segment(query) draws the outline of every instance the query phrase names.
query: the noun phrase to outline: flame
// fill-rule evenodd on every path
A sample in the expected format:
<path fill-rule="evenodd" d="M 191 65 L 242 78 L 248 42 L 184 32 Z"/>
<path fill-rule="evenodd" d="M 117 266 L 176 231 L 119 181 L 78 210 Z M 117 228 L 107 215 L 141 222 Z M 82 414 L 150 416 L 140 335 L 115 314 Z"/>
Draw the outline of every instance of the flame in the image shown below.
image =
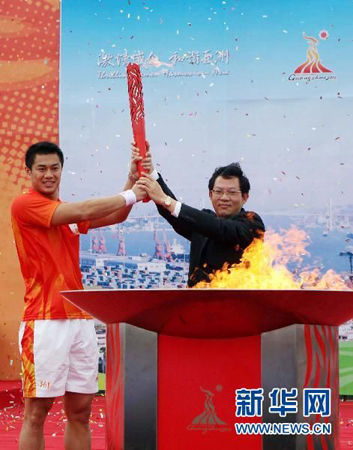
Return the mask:
<path fill-rule="evenodd" d="M 346 281 L 338 274 L 331 270 L 322 275 L 319 268 L 310 269 L 301 269 L 303 257 L 310 254 L 306 248 L 310 243 L 305 232 L 293 226 L 289 229 L 277 233 L 272 230 L 267 231 L 264 239 L 255 239 L 245 250 L 239 264 L 230 265 L 226 262 L 223 267 L 210 275 L 210 282 L 201 281 L 194 288 L 219 288 L 269 290 L 305 289 L 330 290 L 350 290 Z M 295 266 L 295 270 L 289 270 L 288 265 Z"/>

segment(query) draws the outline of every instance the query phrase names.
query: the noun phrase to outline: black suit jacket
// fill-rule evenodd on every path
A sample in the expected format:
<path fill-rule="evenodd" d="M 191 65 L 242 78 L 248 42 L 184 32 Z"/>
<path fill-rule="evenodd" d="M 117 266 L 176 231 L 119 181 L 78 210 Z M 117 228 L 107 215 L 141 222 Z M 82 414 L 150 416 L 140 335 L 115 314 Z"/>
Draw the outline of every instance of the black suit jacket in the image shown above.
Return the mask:
<path fill-rule="evenodd" d="M 261 237 L 265 229 L 264 225 L 260 217 L 255 212 L 247 212 L 243 209 L 237 214 L 228 218 L 217 217 L 213 211 L 207 209 L 199 210 L 182 203 L 180 212 L 177 218 L 172 215 L 163 207 L 159 205 L 157 207 L 159 212 L 170 224 L 176 232 L 186 238 L 191 242 L 190 253 L 190 261 L 188 283 L 190 287 L 202 280 L 209 281 L 209 274 L 222 267 L 226 262 L 232 264 L 239 262 L 243 251 L 252 241 L 256 237 Z M 176 198 L 159 173 L 158 182 L 166 194 L 175 199 Z"/>

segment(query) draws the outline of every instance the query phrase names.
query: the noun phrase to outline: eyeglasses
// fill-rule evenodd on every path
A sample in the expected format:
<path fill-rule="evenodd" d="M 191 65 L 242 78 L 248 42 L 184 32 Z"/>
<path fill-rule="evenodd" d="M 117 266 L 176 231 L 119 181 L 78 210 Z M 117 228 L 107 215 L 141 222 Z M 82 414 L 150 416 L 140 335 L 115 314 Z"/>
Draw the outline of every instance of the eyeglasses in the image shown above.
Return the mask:
<path fill-rule="evenodd" d="M 212 189 L 213 194 L 217 197 L 220 197 L 225 194 L 230 197 L 234 197 L 241 193 L 241 191 L 232 189 L 226 190 L 215 188 L 217 189 Z"/>

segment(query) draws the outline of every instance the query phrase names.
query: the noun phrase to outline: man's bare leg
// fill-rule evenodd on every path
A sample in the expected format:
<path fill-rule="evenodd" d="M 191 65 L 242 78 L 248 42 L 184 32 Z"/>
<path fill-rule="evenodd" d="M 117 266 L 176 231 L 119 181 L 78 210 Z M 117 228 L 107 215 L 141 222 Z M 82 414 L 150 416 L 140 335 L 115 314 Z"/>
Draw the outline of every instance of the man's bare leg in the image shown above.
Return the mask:
<path fill-rule="evenodd" d="M 66 415 L 68 420 L 65 431 L 65 450 L 91 450 L 91 435 L 89 425 L 89 421 L 91 410 L 91 405 L 94 395 L 95 394 L 83 394 L 68 392 L 66 392 L 64 398 L 64 403 Z"/>
<path fill-rule="evenodd" d="M 50 410 L 55 399 L 53 398 L 25 398 L 24 419 L 20 433 L 19 446 L 19 450 L 43 450 L 44 448 L 43 426 L 48 413 Z"/>

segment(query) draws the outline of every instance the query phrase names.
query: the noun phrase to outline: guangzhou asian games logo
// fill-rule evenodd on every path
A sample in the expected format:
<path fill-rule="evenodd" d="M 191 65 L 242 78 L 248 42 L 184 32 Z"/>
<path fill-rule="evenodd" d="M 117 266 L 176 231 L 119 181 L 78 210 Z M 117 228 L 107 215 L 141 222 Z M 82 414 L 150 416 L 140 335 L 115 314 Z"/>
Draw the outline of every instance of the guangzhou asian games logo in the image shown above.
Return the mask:
<path fill-rule="evenodd" d="M 205 395 L 203 406 L 204 404 L 204 410 L 192 420 L 192 422 L 188 425 L 187 430 L 192 431 L 200 431 L 204 433 L 211 431 L 219 431 L 223 432 L 227 431 L 231 431 L 231 428 L 218 416 L 215 408 L 214 401 L 215 394 L 212 392 L 201 387 L 200 389 Z M 219 384 L 216 389 L 216 390 L 221 392 L 222 388 Z"/>
<path fill-rule="evenodd" d="M 308 82 L 316 80 L 329 80 L 336 79 L 336 77 L 331 69 L 326 66 L 321 62 L 320 55 L 318 49 L 319 44 L 319 40 L 326 41 L 329 37 L 329 33 L 325 30 L 321 30 L 319 35 L 319 39 L 311 36 L 309 36 L 303 33 L 303 37 L 306 41 L 308 45 L 305 62 L 296 67 L 293 73 L 289 76 L 288 81 L 303 81 Z"/>

